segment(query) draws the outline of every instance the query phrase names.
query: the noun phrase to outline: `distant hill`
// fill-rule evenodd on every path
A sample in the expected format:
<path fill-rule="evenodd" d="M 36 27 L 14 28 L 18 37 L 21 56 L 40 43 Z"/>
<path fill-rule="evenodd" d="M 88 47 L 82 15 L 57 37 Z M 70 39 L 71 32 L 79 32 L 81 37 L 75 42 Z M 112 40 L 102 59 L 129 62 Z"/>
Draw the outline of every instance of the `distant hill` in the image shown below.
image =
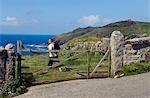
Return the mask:
<path fill-rule="evenodd" d="M 121 21 L 113 23 L 111 23 L 107 25 L 100 27 L 94 27 L 78 28 L 76 29 L 71 32 L 62 34 L 56 37 L 56 39 L 60 39 L 62 44 L 63 43 L 64 43 L 75 38 L 89 37 L 89 36 L 101 38 L 102 37 L 110 37 L 111 33 L 115 30 L 118 30 L 122 32 L 125 36 L 129 35 L 140 34 L 145 34 L 149 36 L 150 34 L 150 22 L 143 22 L 128 20 L 124 21 Z"/>

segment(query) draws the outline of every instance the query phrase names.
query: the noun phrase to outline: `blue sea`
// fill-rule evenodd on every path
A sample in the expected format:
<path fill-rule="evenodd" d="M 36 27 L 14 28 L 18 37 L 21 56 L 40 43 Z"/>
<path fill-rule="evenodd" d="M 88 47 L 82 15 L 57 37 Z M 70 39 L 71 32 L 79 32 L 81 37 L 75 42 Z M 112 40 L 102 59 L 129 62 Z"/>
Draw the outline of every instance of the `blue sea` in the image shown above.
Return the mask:
<path fill-rule="evenodd" d="M 54 35 L 13 35 L 15 34 L 10 35 L 0 34 L 0 46 L 4 46 L 3 47 L 9 43 L 11 43 L 15 45 L 16 48 L 17 46 L 17 40 L 21 40 L 24 46 L 24 47 L 33 49 L 42 50 L 47 49 L 47 42 L 49 38 L 53 38 L 56 36 Z M 22 53 L 25 55 L 33 55 L 33 53 Z"/>

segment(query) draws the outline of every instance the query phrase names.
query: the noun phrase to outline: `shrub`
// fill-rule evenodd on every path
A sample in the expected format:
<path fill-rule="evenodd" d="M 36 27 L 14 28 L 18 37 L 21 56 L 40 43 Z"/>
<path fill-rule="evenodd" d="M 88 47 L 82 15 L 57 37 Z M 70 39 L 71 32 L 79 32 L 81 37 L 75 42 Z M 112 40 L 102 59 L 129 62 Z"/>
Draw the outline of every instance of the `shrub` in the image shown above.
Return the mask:
<path fill-rule="evenodd" d="M 7 81 L 4 83 L 3 84 L 2 86 L 1 84 L 0 90 L 2 98 L 5 98 L 14 96 L 24 93 L 26 91 L 27 91 L 25 84 L 25 82 L 21 81 L 21 82 L 18 80 L 15 80 L 11 81 Z"/>
<path fill-rule="evenodd" d="M 127 66 L 123 66 L 123 68 L 125 75 L 134 75 L 142 73 L 149 72 L 150 70 L 150 63 L 148 62 L 142 62 L 140 63 L 132 63 L 132 64 Z"/>

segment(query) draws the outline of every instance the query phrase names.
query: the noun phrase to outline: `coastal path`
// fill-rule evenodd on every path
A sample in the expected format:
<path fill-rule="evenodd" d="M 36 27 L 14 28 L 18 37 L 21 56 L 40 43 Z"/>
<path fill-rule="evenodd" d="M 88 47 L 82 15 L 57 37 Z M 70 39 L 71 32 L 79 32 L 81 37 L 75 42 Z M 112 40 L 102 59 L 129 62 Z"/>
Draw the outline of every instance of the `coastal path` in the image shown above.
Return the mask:
<path fill-rule="evenodd" d="M 22 95 L 13 98 L 150 98 L 150 72 L 142 74 L 130 76 L 114 79 L 110 78 L 98 79 L 81 80 L 77 80 L 62 82 L 49 84 L 36 86 L 30 87 L 28 92 Z"/>

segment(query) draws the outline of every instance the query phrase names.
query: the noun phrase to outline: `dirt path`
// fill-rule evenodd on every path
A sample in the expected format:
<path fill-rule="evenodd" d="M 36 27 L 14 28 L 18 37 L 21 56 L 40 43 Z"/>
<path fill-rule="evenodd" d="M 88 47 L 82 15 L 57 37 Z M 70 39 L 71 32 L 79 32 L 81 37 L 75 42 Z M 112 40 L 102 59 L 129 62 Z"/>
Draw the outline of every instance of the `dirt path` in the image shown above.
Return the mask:
<path fill-rule="evenodd" d="M 149 73 L 145 73 L 143 74 L 125 77 L 117 79 L 109 79 L 111 78 L 103 79 L 99 79 L 83 80 L 79 80 L 69 81 L 57 83 L 50 84 L 37 86 L 29 88 L 29 91 L 26 93 L 14 98 L 150 98 L 150 71 Z"/>

